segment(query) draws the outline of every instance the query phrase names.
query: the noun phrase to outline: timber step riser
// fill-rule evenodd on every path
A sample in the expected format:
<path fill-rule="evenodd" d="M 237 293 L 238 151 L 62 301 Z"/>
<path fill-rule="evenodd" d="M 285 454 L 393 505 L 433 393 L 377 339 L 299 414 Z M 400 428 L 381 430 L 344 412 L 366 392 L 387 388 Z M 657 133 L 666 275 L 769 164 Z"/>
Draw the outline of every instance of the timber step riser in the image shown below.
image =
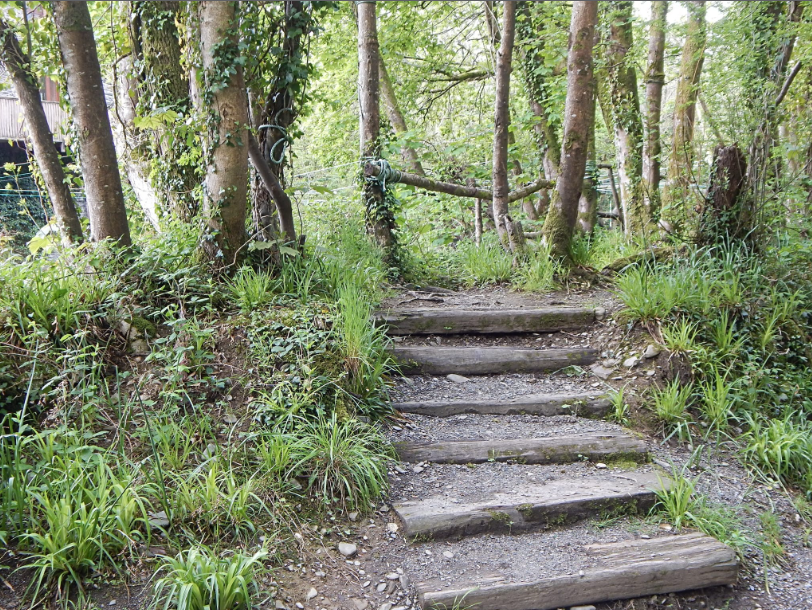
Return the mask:
<path fill-rule="evenodd" d="M 438 417 L 449 417 L 462 414 L 515 415 L 532 415 L 545 416 L 568 415 L 597 418 L 604 416 L 611 408 L 611 401 L 605 398 L 586 394 L 576 395 L 547 395 L 525 396 L 512 400 L 502 402 L 494 400 L 446 401 L 435 401 L 396 403 L 392 405 L 396 411 Z"/>
<path fill-rule="evenodd" d="M 619 515 L 641 514 L 649 511 L 657 501 L 654 492 L 642 492 L 636 495 L 611 498 L 600 498 L 559 503 L 552 506 L 539 505 L 531 503 L 517 506 L 495 506 L 462 514 L 454 514 L 424 519 L 418 518 L 407 520 L 405 535 L 417 541 L 467 537 L 485 533 L 511 534 L 526 532 L 575 523 L 579 521 L 604 514 Z"/>
<path fill-rule="evenodd" d="M 590 348 L 576 349 L 551 349 L 543 350 L 499 347 L 465 347 L 461 348 L 419 347 L 396 347 L 391 350 L 391 354 L 400 364 L 403 374 L 420 374 L 443 375 L 447 374 L 476 375 L 531 373 L 559 370 L 572 366 L 585 366 L 596 362 L 598 351 Z"/>
<path fill-rule="evenodd" d="M 595 310 L 586 308 L 560 308 L 554 307 L 528 310 L 465 310 L 421 309 L 379 312 L 373 317 L 376 325 L 386 326 L 388 335 L 501 334 L 537 333 L 579 329 L 594 322 L 596 318 Z"/>
<path fill-rule="evenodd" d="M 414 463 L 423 461 L 450 464 L 475 464 L 487 462 L 506 462 L 511 461 L 523 464 L 549 464 L 578 462 L 586 460 L 596 462 L 614 460 L 627 460 L 644 463 L 648 456 L 645 442 L 624 434 L 584 434 L 569 436 L 557 436 L 532 439 L 520 439 L 473 441 L 452 441 L 436 443 L 395 443 L 401 461 Z"/>
<path fill-rule="evenodd" d="M 585 547 L 587 554 L 598 558 L 597 565 L 584 570 L 582 575 L 563 575 L 525 583 L 493 584 L 494 578 L 482 583 L 457 586 L 452 589 L 436 590 L 428 583 L 417 583 L 416 587 L 422 608 L 455 607 L 462 599 L 465 606 L 483 610 L 546 610 L 654 595 L 659 595 L 708 587 L 735 584 L 738 576 L 738 563 L 735 552 L 722 543 L 702 534 L 685 534 L 659 538 Z"/>
<path fill-rule="evenodd" d="M 623 475 L 582 478 L 576 483 L 564 479 L 554 480 L 542 485 L 526 486 L 514 493 L 497 493 L 472 503 L 457 503 L 445 497 L 435 497 L 420 501 L 406 501 L 393 506 L 403 524 L 405 536 L 418 540 L 468 536 L 484 533 L 513 533 L 538 529 L 575 522 L 586 518 L 608 514 L 633 514 L 650 510 L 656 502 L 655 490 L 671 484 L 652 473 L 641 474 L 635 477 Z"/>

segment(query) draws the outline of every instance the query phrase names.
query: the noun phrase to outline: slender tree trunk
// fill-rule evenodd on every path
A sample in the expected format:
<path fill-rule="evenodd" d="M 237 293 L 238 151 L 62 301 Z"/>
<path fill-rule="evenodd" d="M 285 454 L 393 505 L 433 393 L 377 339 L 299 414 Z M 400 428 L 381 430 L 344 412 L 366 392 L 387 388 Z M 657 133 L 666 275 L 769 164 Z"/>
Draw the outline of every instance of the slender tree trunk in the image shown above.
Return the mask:
<path fill-rule="evenodd" d="M 542 232 L 554 255 L 569 260 L 571 240 L 578 212 L 578 203 L 582 190 L 587 160 L 590 123 L 594 123 L 595 86 L 593 70 L 593 48 L 597 23 L 597 2 L 576 0 L 573 4 L 569 40 L 567 93 L 564 116 L 564 128 L 560 170 L 552 200 Z"/>
<path fill-rule="evenodd" d="M 408 131 L 407 125 L 398 103 L 394 88 L 388 73 L 382 55 L 379 59 L 379 74 L 381 95 L 385 106 L 388 118 L 394 129 L 396 134 L 400 135 Z M 420 161 L 416 150 L 407 145 L 403 147 L 402 152 L 403 157 L 410 167 L 412 172 L 421 176 L 425 176 L 425 172 Z"/>
<path fill-rule="evenodd" d="M 652 22 L 651 20 L 646 81 L 646 142 L 643 161 L 646 203 L 653 218 L 658 216 L 660 205 L 659 185 L 661 177 L 661 154 L 660 127 L 663 89 L 665 77 L 664 68 L 665 34 L 668 2 L 661 0 L 651 1 Z"/>
<path fill-rule="evenodd" d="M 285 169 L 287 165 L 287 149 L 292 142 L 291 129 L 299 113 L 298 101 L 290 92 L 295 89 L 296 80 L 305 80 L 307 76 L 307 52 L 306 41 L 313 27 L 312 7 L 299 0 L 285 0 L 284 5 L 282 59 L 280 72 L 266 91 L 255 92 L 251 105 L 254 127 L 259 130 L 256 138 L 262 158 L 282 187 L 286 186 Z M 257 171 L 254 176 L 252 184 L 252 207 L 255 233 L 267 242 L 277 238 L 280 223 L 286 240 L 295 242 L 295 232 L 291 232 L 293 217 L 287 218 L 287 212 L 290 202 L 273 195 L 284 191 L 270 191 Z"/>
<path fill-rule="evenodd" d="M 682 57 L 675 101 L 674 120 L 674 132 L 668 167 L 668 185 L 663 194 L 663 227 L 669 232 L 681 232 L 689 223 L 693 208 L 697 202 L 696 198 L 692 193 L 692 185 L 696 182 L 693 173 L 693 140 L 699 82 L 704 59 L 706 40 L 705 15 L 706 9 L 704 0 L 687 2 L 690 17 Z"/>
<path fill-rule="evenodd" d="M 31 71 L 30 57 L 21 48 L 12 28 L 4 21 L 0 20 L 0 61 L 10 75 L 15 87 L 33 149 L 33 153 L 38 165 L 54 211 L 62 243 L 66 245 L 82 242 L 83 238 L 81 223 L 66 178 L 41 101 L 40 92 L 36 76 Z"/>
<path fill-rule="evenodd" d="M 135 59 L 133 70 L 137 86 L 131 93 L 136 95 L 134 103 L 140 107 L 140 115 L 159 109 L 172 110 L 187 118 L 191 108 L 189 91 L 190 83 L 181 63 L 180 35 L 176 24 L 180 13 L 180 2 L 160 0 L 137 0 L 131 2 L 130 27 L 131 52 Z M 198 203 L 193 190 L 198 182 L 194 166 L 188 161 L 190 150 L 184 138 L 171 138 L 170 125 L 145 131 L 129 126 L 132 132 L 128 139 L 143 140 L 134 152 L 156 166 L 149 172 L 153 189 L 165 200 L 170 213 L 187 222 L 198 213 Z"/>
<path fill-rule="evenodd" d="M 610 86 L 610 93 L 622 206 L 627 236 L 647 234 L 649 228 L 650 217 L 644 198 L 642 160 L 643 129 L 637 90 L 637 80 L 632 58 L 627 56 L 632 46 L 632 2 L 612 0 L 609 4 L 610 36 L 606 53 Z"/>
<path fill-rule="evenodd" d="M 497 55 L 496 76 L 496 89 L 493 155 L 493 208 L 496 227 L 501 240 L 504 246 L 515 253 L 524 246 L 516 238 L 509 233 L 509 227 L 513 222 L 509 215 L 508 198 L 509 189 L 508 178 L 508 135 L 510 118 L 509 109 L 510 79 L 516 18 L 516 0 L 507 0 L 504 5 L 503 27 L 501 34 L 501 44 Z"/>
<path fill-rule="evenodd" d="M 360 108 L 360 146 L 362 158 L 378 158 L 380 150 L 380 126 L 379 77 L 380 55 L 377 31 L 376 2 L 361 2 L 357 5 L 358 17 L 359 96 Z M 367 228 L 381 247 L 391 256 L 392 250 L 396 244 L 394 233 L 395 224 L 393 212 L 389 208 L 379 182 L 366 181 L 363 195 L 366 208 Z"/>
<path fill-rule="evenodd" d="M 597 206 L 598 202 L 596 152 L 595 147 L 595 104 L 593 100 L 591 114 L 588 118 L 589 123 L 586 167 L 580 197 L 578 203 L 578 212 L 576 228 L 579 232 L 588 235 L 592 234 L 597 223 Z"/>
<path fill-rule="evenodd" d="M 77 133 L 80 163 L 82 169 L 91 229 L 91 240 L 96 241 L 111 238 L 123 246 L 130 246 L 131 239 L 113 137 L 105 100 L 100 66 L 87 2 L 81 1 L 54 1 L 53 6 L 53 15 L 65 73 L 66 85 Z"/>
<path fill-rule="evenodd" d="M 207 232 L 203 242 L 203 250 L 208 258 L 222 266 L 229 266 L 235 263 L 239 251 L 246 241 L 246 225 L 248 158 L 248 125 L 247 96 L 239 54 L 227 53 L 223 49 L 238 49 L 237 17 L 237 1 L 204 1 L 199 3 L 201 55 L 205 86 L 204 101 L 209 110 L 206 152 L 209 160 L 204 187 L 204 220 Z"/>
<path fill-rule="evenodd" d="M 292 204 L 290 199 L 276 176 L 262 155 L 259 145 L 252 133 L 248 135 L 248 147 L 249 157 L 257 173 L 263 181 L 264 186 L 270 193 L 278 209 L 281 230 L 285 242 L 296 244 L 296 235 Z"/>

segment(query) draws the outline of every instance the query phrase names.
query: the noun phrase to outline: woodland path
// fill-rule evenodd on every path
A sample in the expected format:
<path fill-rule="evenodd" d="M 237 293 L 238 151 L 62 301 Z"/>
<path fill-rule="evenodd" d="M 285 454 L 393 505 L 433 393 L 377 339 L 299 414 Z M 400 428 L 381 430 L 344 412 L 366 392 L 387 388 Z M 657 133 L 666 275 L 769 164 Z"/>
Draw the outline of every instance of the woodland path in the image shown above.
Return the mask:
<path fill-rule="evenodd" d="M 739 563 L 732 549 L 699 532 L 673 532 L 669 526 L 642 518 L 656 501 L 654 490 L 670 483 L 665 470 L 650 462 L 647 443 L 629 431 L 602 419 L 609 406 L 604 387 L 585 375 L 568 378 L 559 372 L 568 366 L 586 367 L 601 357 L 587 337 L 605 313 L 601 306 L 556 302 L 546 306 L 521 302 L 443 307 L 432 307 L 437 298 L 418 296 L 403 308 L 384 310 L 381 315 L 395 341 L 394 353 L 411 377 L 400 388 L 395 408 L 405 415 L 403 424 L 392 427 L 392 436 L 402 461 L 392 475 L 391 505 L 399 520 L 400 535 L 408 541 L 401 564 L 423 608 L 475 608 L 479 610 L 540 610 L 565 608 L 736 583 Z"/>

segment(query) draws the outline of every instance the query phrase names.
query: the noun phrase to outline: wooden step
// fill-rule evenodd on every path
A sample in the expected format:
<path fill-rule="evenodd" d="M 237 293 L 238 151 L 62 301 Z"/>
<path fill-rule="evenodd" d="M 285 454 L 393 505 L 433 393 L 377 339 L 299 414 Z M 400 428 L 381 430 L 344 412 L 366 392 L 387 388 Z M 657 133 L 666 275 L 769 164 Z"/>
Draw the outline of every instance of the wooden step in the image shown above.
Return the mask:
<path fill-rule="evenodd" d="M 512 415 L 525 414 L 545 416 L 564 415 L 576 415 L 588 417 L 601 417 L 607 413 L 611 405 L 610 400 L 598 394 L 583 393 L 579 394 L 543 394 L 523 396 L 509 400 L 483 399 L 428 401 L 393 403 L 392 407 L 397 411 L 439 417 L 448 417 L 461 414 L 485 414 Z"/>
<path fill-rule="evenodd" d="M 436 496 L 421 500 L 401 502 L 393 505 L 403 524 L 406 537 L 432 539 L 473 535 L 485 532 L 518 532 L 571 522 L 602 513 L 635 512 L 649 510 L 656 501 L 654 490 L 668 484 L 654 473 L 628 472 L 617 474 L 607 472 L 599 476 L 557 479 L 541 485 L 527 485 L 515 491 L 491 494 L 478 500 L 456 503 L 452 498 Z"/>
<path fill-rule="evenodd" d="M 441 589 L 427 583 L 415 583 L 422 608 L 451 608 L 461 601 L 463 606 L 480 610 L 545 610 L 677 592 L 736 583 L 738 574 L 738 562 L 735 552 L 725 545 L 701 533 L 685 534 L 587 546 L 584 551 L 594 560 L 594 565 L 577 574 L 553 576 L 530 582 L 511 583 L 490 579 L 485 583 L 468 583 Z"/>
<path fill-rule="evenodd" d="M 591 308 L 567 307 L 549 307 L 534 309 L 444 309 L 432 308 L 382 311 L 375 314 L 375 322 L 379 325 L 386 325 L 388 334 L 399 335 L 459 334 L 469 333 L 484 334 L 500 334 L 546 332 L 581 328 L 596 321 L 595 310 Z"/>
<path fill-rule="evenodd" d="M 589 348 L 567 349 L 546 349 L 542 350 L 506 347 L 397 347 L 392 350 L 393 357 L 401 363 L 401 370 L 406 374 L 444 374 L 477 375 L 519 373 L 531 373 L 561 369 L 572 365 L 585 366 L 595 362 L 599 351 Z"/>
<path fill-rule="evenodd" d="M 567 463 L 585 460 L 599 462 L 614 459 L 628 459 L 644 463 L 647 458 L 647 447 L 641 439 L 622 433 L 588 433 L 573 435 L 517 439 L 494 440 L 456 441 L 429 443 L 395 443 L 396 448 L 401 460 L 405 462 L 427 462 L 455 464 L 514 461 L 525 464 L 540 464 Z"/>

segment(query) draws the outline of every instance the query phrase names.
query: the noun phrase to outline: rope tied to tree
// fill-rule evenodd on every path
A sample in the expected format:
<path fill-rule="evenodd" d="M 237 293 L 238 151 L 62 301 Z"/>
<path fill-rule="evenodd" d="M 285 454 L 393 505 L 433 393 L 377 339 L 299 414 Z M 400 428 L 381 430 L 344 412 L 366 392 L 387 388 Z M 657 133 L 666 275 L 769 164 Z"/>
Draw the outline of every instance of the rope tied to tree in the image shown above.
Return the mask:
<path fill-rule="evenodd" d="M 387 189 L 387 182 L 396 183 L 400 181 L 402 176 L 401 171 L 392 168 L 388 161 L 384 159 L 365 158 L 361 160 L 361 164 L 362 168 L 368 163 L 376 166 L 379 170 L 378 175 L 365 176 L 366 181 L 379 187 L 382 192 L 386 195 Z"/>

